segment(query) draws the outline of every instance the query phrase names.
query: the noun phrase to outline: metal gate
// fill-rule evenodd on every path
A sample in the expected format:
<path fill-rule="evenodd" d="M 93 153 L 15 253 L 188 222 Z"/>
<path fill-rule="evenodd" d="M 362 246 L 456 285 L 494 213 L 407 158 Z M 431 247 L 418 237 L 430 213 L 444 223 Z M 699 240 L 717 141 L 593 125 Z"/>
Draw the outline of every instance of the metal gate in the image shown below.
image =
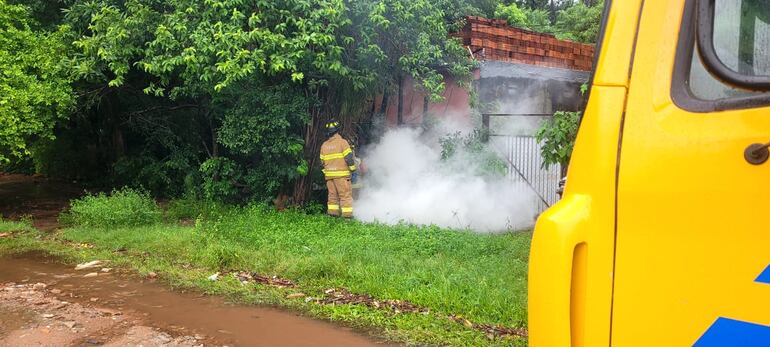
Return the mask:
<path fill-rule="evenodd" d="M 498 151 L 506 160 L 508 167 L 508 177 L 513 180 L 523 181 L 523 189 L 531 190 L 537 197 L 538 213 L 542 212 L 560 199 L 557 191 L 561 173 L 560 165 L 553 165 L 548 168 L 544 168 L 539 145 L 534 137 L 528 136 L 516 136 L 494 135 L 492 141 Z"/>
<path fill-rule="evenodd" d="M 543 159 L 540 146 L 533 135 L 540 123 L 532 120 L 540 120 L 548 118 L 552 114 L 482 114 L 482 126 L 489 131 L 490 141 L 494 148 L 506 161 L 508 168 L 508 175 L 510 179 L 523 182 L 522 188 L 536 195 L 538 213 L 540 213 L 558 201 L 560 197 L 557 192 L 559 181 L 561 177 L 561 168 L 558 164 L 545 168 L 543 164 Z"/>

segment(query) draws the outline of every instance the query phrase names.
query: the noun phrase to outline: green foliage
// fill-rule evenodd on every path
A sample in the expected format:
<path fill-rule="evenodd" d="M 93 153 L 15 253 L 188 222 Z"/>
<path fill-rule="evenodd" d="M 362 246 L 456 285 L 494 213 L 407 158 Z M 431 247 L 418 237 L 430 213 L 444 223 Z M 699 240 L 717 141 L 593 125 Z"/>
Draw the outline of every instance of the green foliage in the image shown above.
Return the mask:
<path fill-rule="evenodd" d="M 265 198 L 275 196 L 279 191 L 284 190 L 287 183 L 308 173 L 308 164 L 303 157 L 304 141 L 300 136 L 305 125 L 310 119 L 309 113 L 310 101 L 295 84 L 285 83 L 274 86 L 266 86 L 255 83 L 239 83 L 242 89 L 251 89 L 252 93 L 229 92 L 216 99 L 215 107 L 223 109 L 222 125 L 219 130 L 218 142 L 233 153 L 229 156 L 241 163 L 244 171 L 242 184 L 247 184 L 251 195 Z"/>
<path fill-rule="evenodd" d="M 457 166 L 462 166 L 466 171 L 469 166 L 475 170 L 474 174 L 489 177 L 504 177 L 507 171 L 507 164 L 486 145 L 486 141 L 489 136 L 488 130 L 476 129 L 472 132 L 464 135 L 460 132 L 445 135 L 438 140 L 441 146 L 441 155 L 442 161 L 448 163 L 450 170 Z"/>
<path fill-rule="evenodd" d="M 556 38 L 579 42 L 588 43 L 596 43 L 600 27 L 601 17 L 604 6 L 604 1 L 600 1 L 592 6 L 587 6 L 580 2 L 566 9 L 559 12 L 558 17 L 554 25 L 555 31 L 558 33 Z"/>
<path fill-rule="evenodd" d="M 391 86 L 406 74 L 412 77 L 423 90 L 427 92 L 433 102 L 442 101 L 441 93 L 445 90 L 444 77 L 436 67 L 445 67 L 454 75 L 465 79 L 469 78 L 473 63 L 468 60 L 466 51 L 459 41 L 448 37 L 450 24 L 445 21 L 446 11 L 431 0 L 395 0 L 375 1 L 369 0 L 350 3 L 355 18 L 364 18 L 360 22 L 354 21 L 355 29 L 361 36 L 357 51 L 362 61 L 367 63 L 367 70 L 371 71 L 373 76 L 384 80 Z"/>
<path fill-rule="evenodd" d="M 579 86 L 580 90 L 581 95 L 585 96 L 589 89 L 589 86 L 587 82 L 582 84 Z"/>
<path fill-rule="evenodd" d="M 115 190 L 109 195 L 102 193 L 94 195 L 87 195 L 79 199 L 71 201 L 70 210 L 62 216 L 62 221 L 66 223 L 81 226 L 99 228 L 110 228 L 153 224 L 161 221 L 162 213 L 156 202 L 145 192 L 127 188 Z"/>
<path fill-rule="evenodd" d="M 207 219 L 225 209 L 226 209 L 225 205 L 209 200 L 201 200 L 190 196 L 179 199 L 170 200 L 165 208 L 165 215 L 167 220 L 172 222 L 188 220 L 194 220 L 199 218 L 203 218 Z"/>
<path fill-rule="evenodd" d="M 568 164 L 577 134 L 581 116 L 581 112 L 558 111 L 554 113 L 553 117 L 544 122 L 540 129 L 536 133 L 536 138 L 541 147 L 541 154 L 544 160 L 542 165 L 545 167 L 556 164 L 561 164 L 563 168 Z"/>
<path fill-rule="evenodd" d="M 29 220 L 14 221 L 3 219 L 0 214 L 0 232 L 7 233 L 32 232 L 36 229 L 32 225 L 31 221 Z"/>
<path fill-rule="evenodd" d="M 538 32 L 545 33 L 553 33 L 554 29 L 550 19 L 550 16 L 547 10 L 541 9 L 525 9 L 527 20 L 527 27 L 531 30 Z"/>
<path fill-rule="evenodd" d="M 178 196 L 185 193 L 192 193 L 197 192 L 196 187 L 200 181 L 200 176 L 197 171 L 198 167 L 197 160 L 194 153 L 189 152 L 182 148 L 178 148 L 170 153 L 167 157 L 160 159 L 152 153 L 146 150 L 134 155 L 121 157 L 114 163 L 112 181 L 106 183 L 117 183 L 135 187 L 141 187 L 158 196 Z M 102 170 L 95 169 L 94 173 Z"/>
<path fill-rule="evenodd" d="M 48 32 L 36 29 L 37 23 L 31 18 L 27 8 L 20 5 L 10 5 L 4 0 L 0 0 L 0 65 L 2 69 L 0 76 L 0 164 L 29 155 L 29 146 L 32 141 L 39 139 L 52 139 L 54 125 L 67 117 L 74 103 L 74 99 L 70 85 L 70 79 L 64 63 L 67 56 L 67 47 L 64 42 L 68 32 L 67 26 L 55 32 Z"/>
<path fill-rule="evenodd" d="M 529 22 L 527 17 L 526 10 L 520 9 L 516 3 L 511 3 L 507 5 L 503 3 L 499 3 L 495 11 L 495 17 L 507 20 L 508 24 L 515 27 L 529 29 Z"/>
<path fill-rule="evenodd" d="M 147 187 L 155 193 L 178 196 L 192 189 L 161 188 L 197 182 L 203 195 L 228 201 L 267 200 L 279 193 L 288 193 L 294 182 L 312 174 L 317 141 L 312 128 L 328 117 L 355 117 L 372 96 L 392 88 L 399 79 L 409 75 L 436 101 L 441 98 L 446 72 L 467 79 L 473 66 L 464 47 L 456 40 L 447 38 L 457 12 L 427 0 L 355 1 L 330 0 L 318 1 L 302 0 L 245 2 L 234 0 L 170 0 L 161 5 L 155 0 L 75 0 L 66 12 L 66 22 L 82 35 L 73 43 L 79 52 L 72 69 L 86 84 L 83 93 L 88 96 L 84 118 L 96 140 L 95 147 L 109 149 L 98 156 L 122 183 Z M 448 0 L 443 5 L 474 7 L 467 2 Z"/>
<path fill-rule="evenodd" d="M 498 3 L 494 14 L 495 18 L 506 19 L 511 26 L 522 28 L 539 32 L 556 34 L 556 38 L 587 43 L 595 43 L 597 38 L 604 4 L 603 1 L 579 1 L 575 3 L 569 2 L 562 2 L 558 4 L 535 0 L 536 1 L 516 1 L 508 3 L 502 2 Z"/>
<path fill-rule="evenodd" d="M 227 158 L 221 157 L 206 160 L 201 166 L 200 170 L 204 177 L 203 188 L 204 196 L 208 199 L 229 202 L 234 202 L 238 200 L 239 196 L 239 190 L 236 184 L 241 180 L 244 170 L 239 164 Z"/>

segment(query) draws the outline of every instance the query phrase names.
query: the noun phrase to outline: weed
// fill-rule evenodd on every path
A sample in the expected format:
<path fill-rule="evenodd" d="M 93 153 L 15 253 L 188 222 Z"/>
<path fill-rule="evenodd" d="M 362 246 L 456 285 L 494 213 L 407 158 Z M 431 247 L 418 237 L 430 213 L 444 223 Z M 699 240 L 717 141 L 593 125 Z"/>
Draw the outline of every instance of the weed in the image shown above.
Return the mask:
<path fill-rule="evenodd" d="M 30 232 L 35 230 L 32 226 L 31 218 L 26 217 L 19 221 L 12 221 L 3 219 L 0 215 L 0 232 L 5 233 L 26 232 Z"/>
<path fill-rule="evenodd" d="M 145 192 L 128 188 L 113 190 L 109 196 L 102 193 L 95 195 L 88 195 L 72 201 L 69 212 L 63 215 L 60 219 L 61 223 L 72 225 L 101 228 L 108 228 L 122 226 L 135 226 L 151 224 L 160 222 L 162 213 L 156 202 Z"/>
<path fill-rule="evenodd" d="M 165 214 L 167 221 L 192 220 L 199 218 L 197 217 L 207 218 L 215 213 L 215 212 L 224 208 L 221 204 L 211 201 L 201 201 L 189 198 L 185 198 L 183 199 L 179 199 L 171 200 L 166 208 Z"/>

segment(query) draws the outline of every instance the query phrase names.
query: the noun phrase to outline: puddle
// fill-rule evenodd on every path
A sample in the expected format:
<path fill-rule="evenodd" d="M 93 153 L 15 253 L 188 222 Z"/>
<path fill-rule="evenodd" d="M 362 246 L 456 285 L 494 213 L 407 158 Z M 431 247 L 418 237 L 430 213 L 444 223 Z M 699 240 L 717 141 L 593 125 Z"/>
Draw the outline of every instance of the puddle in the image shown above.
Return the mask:
<path fill-rule="evenodd" d="M 36 317 L 28 312 L 20 310 L 8 308 L 0 306 L 0 338 L 15 330 L 23 327 L 26 323 L 30 322 L 35 321 Z"/>
<path fill-rule="evenodd" d="M 75 271 L 73 267 L 59 264 L 50 259 L 27 255 L 27 256 L 0 259 L 0 282 L 33 283 L 40 282 L 48 284 L 48 288 L 62 290 L 59 295 L 62 299 L 110 309 L 145 317 L 152 326 L 181 334 L 199 334 L 212 338 L 216 343 L 237 346 L 385 346 L 352 330 L 277 309 L 254 306 L 232 305 L 221 298 L 191 293 L 175 292 L 159 284 L 120 274 L 99 272 L 99 276 L 86 278 L 82 276 L 101 269 Z M 16 313 L 0 311 L 0 335 L 6 330 L 14 328 L 13 324 L 23 324 L 24 319 Z M 6 328 L 6 322 L 20 322 L 10 324 Z"/>

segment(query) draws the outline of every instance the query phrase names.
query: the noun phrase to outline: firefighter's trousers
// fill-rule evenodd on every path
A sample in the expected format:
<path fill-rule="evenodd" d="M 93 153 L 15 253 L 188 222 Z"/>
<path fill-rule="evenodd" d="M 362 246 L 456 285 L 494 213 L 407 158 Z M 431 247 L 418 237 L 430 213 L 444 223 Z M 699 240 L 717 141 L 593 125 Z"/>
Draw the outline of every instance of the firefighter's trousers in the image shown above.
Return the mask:
<path fill-rule="evenodd" d="M 340 177 L 340 178 L 327 179 L 328 199 L 328 206 L 327 214 L 334 216 L 340 216 L 348 218 L 353 217 L 353 201 L 350 177 Z"/>

